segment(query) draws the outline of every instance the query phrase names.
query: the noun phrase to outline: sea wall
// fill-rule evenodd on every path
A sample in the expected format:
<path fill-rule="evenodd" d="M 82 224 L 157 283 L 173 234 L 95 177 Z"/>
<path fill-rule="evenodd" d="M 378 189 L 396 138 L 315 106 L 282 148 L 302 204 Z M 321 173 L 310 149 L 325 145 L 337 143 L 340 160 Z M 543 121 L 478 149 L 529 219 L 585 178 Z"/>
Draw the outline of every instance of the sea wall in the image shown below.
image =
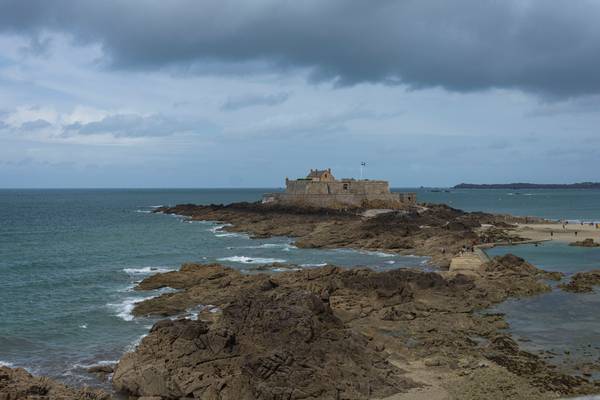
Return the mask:
<path fill-rule="evenodd" d="M 298 195 L 312 194 L 328 195 L 335 194 L 344 195 L 348 194 L 371 195 L 390 195 L 389 184 L 385 181 L 352 180 L 328 181 L 315 181 L 301 179 L 297 180 L 288 180 L 286 183 L 286 194 L 300 194 Z"/>
<path fill-rule="evenodd" d="M 342 194 L 318 194 L 310 193 L 306 194 L 288 193 L 269 193 L 264 196 L 263 202 L 268 203 L 273 202 L 283 204 L 302 206 L 310 206 L 320 208 L 342 208 L 346 207 L 357 208 L 382 208 L 399 209 L 416 203 L 416 195 L 413 193 L 374 193 L 354 194 L 350 193 Z"/>

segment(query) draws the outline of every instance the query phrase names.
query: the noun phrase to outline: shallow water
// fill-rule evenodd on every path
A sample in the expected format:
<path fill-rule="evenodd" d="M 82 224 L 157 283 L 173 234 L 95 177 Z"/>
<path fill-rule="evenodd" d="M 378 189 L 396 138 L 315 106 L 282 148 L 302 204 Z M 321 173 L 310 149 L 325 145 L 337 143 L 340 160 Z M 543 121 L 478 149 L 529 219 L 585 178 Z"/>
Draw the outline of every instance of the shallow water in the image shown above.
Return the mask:
<path fill-rule="evenodd" d="M 550 362 L 570 368 L 577 362 L 596 362 L 600 361 L 600 292 L 597 288 L 593 293 L 583 294 L 569 293 L 555 288 L 552 292 L 524 299 L 512 299 L 493 307 L 492 312 L 504 313 L 510 326 L 509 331 L 517 338 L 524 349 L 546 356 Z M 565 281 L 576 272 L 600 269 L 600 248 L 585 248 L 569 246 L 565 243 L 551 242 L 539 246 L 527 245 L 494 248 L 487 251 L 489 255 L 497 255 L 512 253 L 521 257 L 541 268 L 550 271 L 560 271 L 566 274 Z M 595 373 L 594 378 L 600 378 L 600 374 Z"/>
<path fill-rule="evenodd" d="M 220 203 L 260 198 L 263 189 L 242 190 L 104 190 L 0 191 L 0 359 L 3 363 L 25 367 L 32 372 L 60 378 L 70 383 L 97 384 L 96 380 L 84 372 L 88 365 L 116 360 L 148 331 L 154 321 L 147 318 L 134 318 L 130 313 L 135 302 L 160 292 L 139 293 L 132 290 L 136 282 L 151 274 L 176 269 L 184 262 L 219 262 L 240 269 L 248 270 L 260 264 L 275 262 L 295 263 L 307 268 L 329 263 L 345 266 L 365 265 L 380 270 L 409 266 L 420 267 L 427 259 L 419 257 L 404 257 L 374 252 L 298 249 L 286 238 L 251 240 L 245 235 L 220 231 L 223 225 L 207 222 L 190 222 L 174 216 L 150 213 L 154 207 L 162 204 L 195 203 Z"/>

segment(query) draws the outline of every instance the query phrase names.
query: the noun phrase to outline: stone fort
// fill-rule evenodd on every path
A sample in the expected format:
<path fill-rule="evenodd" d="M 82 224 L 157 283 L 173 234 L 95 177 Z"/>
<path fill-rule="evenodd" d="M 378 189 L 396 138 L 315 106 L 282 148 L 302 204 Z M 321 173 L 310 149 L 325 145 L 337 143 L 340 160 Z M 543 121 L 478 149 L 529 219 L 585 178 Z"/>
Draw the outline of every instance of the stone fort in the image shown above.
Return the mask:
<path fill-rule="evenodd" d="M 263 198 L 263 203 L 268 203 L 341 209 L 342 208 L 374 208 L 399 209 L 416 204 L 416 193 L 390 193 L 388 181 L 361 179 L 336 179 L 330 169 L 321 170 L 311 169 L 309 174 L 304 178 L 293 180 L 286 178 L 286 190 L 281 193 L 266 193 Z"/>

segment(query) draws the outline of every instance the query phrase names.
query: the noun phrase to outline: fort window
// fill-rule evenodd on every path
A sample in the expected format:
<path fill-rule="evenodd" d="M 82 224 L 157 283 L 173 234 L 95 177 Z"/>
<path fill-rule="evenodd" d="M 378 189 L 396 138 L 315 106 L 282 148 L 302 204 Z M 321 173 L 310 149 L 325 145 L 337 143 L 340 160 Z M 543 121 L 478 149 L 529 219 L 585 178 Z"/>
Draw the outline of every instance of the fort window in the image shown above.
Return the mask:
<path fill-rule="evenodd" d="M 349 188 L 349 184 L 345 183 L 343 185 L 343 190 L 348 190 Z"/>

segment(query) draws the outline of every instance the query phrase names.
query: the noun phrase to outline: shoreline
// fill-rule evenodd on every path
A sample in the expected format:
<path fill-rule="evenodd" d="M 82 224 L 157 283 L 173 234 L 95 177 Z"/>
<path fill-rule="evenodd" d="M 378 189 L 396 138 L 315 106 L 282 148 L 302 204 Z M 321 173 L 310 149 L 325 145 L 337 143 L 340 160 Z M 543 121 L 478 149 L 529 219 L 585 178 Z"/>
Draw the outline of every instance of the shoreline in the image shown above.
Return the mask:
<path fill-rule="evenodd" d="M 600 229 L 596 225 L 568 223 L 568 224 L 557 223 L 535 224 L 529 224 L 517 223 L 516 228 L 509 230 L 512 234 L 526 237 L 534 241 L 543 241 L 548 240 L 565 242 L 570 243 L 587 239 L 591 239 L 600 244 Z"/>
<path fill-rule="evenodd" d="M 547 233 L 548 224 L 524 224 L 525 218 L 511 217 L 516 224 L 506 224 L 506 216 L 481 213 L 466 213 L 444 206 L 424 208 L 417 212 L 380 214 L 367 218 L 359 215 L 305 210 L 299 212 L 242 205 L 243 206 L 183 206 L 158 208 L 154 211 L 181 215 L 192 220 L 217 221 L 228 224 L 220 228 L 225 231 L 246 233 L 255 238 L 286 236 L 296 239 L 295 246 L 311 248 L 350 248 L 360 251 L 378 251 L 404 255 L 428 256 L 439 271 L 378 272 L 356 269 L 353 273 L 331 266 L 271 274 L 257 269 L 258 274 L 229 276 L 226 267 L 201 266 L 201 270 L 215 268 L 216 278 L 204 276 L 196 268 L 183 266 L 179 271 L 161 272 L 145 278 L 138 286 L 139 290 L 168 287 L 178 290 L 136 303 L 133 314 L 175 316 L 201 303 L 216 306 L 208 312 L 199 311 L 198 318 L 208 324 L 201 335 L 208 335 L 223 324 L 231 304 L 240 301 L 240 296 L 262 298 L 265 291 L 274 295 L 280 292 L 295 296 L 300 289 L 315 293 L 349 331 L 368 337 L 376 352 L 365 356 L 363 363 L 383 355 L 402 384 L 399 392 L 381 398 L 390 400 L 447 398 L 460 389 L 474 400 L 494 385 L 507 385 L 516 391 L 512 399 L 554 398 L 560 395 L 600 393 L 600 384 L 560 373 L 550 364 L 536 355 L 522 351 L 512 336 L 501 331 L 507 326 L 502 316 L 476 313 L 510 298 L 535 295 L 551 289 L 539 279 L 558 276 L 547 273 L 514 258 L 485 260 L 471 270 L 453 269 L 450 264 L 463 246 L 468 246 L 476 240 L 494 240 L 494 242 L 475 245 L 476 249 L 502 245 L 502 239 L 513 245 L 544 241 L 525 235 L 531 232 Z M 160 357 L 143 358 L 150 343 L 172 333 L 172 328 L 162 331 L 158 322 L 134 352 L 124 354 L 117 368 L 122 389 L 136 392 L 136 377 L 123 384 L 123 370 L 136 376 L 135 359 L 140 356 L 150 364 L 160 361 Z M 339 276 L 343 281 L 360 272 L 377 282 L 384 277 L 407 274 L 400 282 L 412 293 L 409 297 L 394 292 L 387 294 L 387 284 L 377 283 L 359 295 L 336 283 L 331 288 L 330 276 Z M 407 330 L 409 336 L 425 342 L 413 348 L 390 332 Z M 420 287 L 422 279 L 434 279 L 432 288 Z M 207 286 L 216 280 L 223 283 L 216 291 Z M 538 372 L 532 375 L 525 366 L 532 362 Z M 329 294 L 325 296 L 314 286 L 325 285 Z M 485 338 L 485 345 L 474 342 L 473 335 Z M 382 394 L 395 385 L 382 382 Z M 276 312 L 270 303 L 265 305 L 264 312 Z M 260 282 L 262 289 L 256 292 L 255 284 Z M 442 281 L 430 277 L 430 273 L 441 277 Z M 312 274 L 318 275 L 304 282 Z M 492 226 L 480 229 L 483 224 Z"/>

